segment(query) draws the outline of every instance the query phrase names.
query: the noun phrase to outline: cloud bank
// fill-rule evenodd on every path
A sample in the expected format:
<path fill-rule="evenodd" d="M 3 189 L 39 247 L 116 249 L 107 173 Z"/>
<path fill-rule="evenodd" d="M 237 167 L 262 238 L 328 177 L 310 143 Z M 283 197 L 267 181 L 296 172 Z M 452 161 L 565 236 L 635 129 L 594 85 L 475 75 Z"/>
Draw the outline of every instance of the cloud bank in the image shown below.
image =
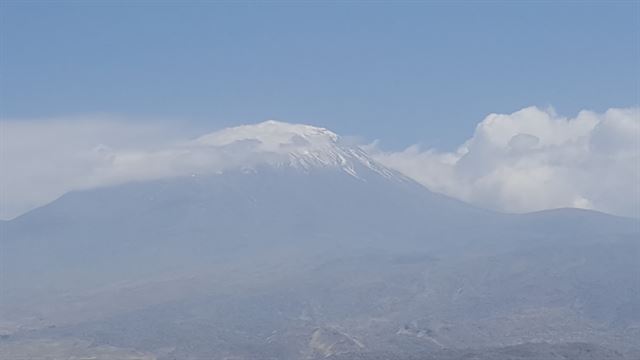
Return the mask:
<path fill-rule="evenodd" d="M 413 178 L 433 191 L 445 194 L 482 207 L 507 212 L 526 212 L 565 207 L 593 209 L 619 215 L 640 217 L 640 108 L 611 109 L 602 114 L 582 110 L 575 118 L 560 117 L 552 110 L 543 110 L 536 107 L 529 107 L 510 114 L 491 114 L 478 124 L 472 137 L 453 152 L 443 152 L 414 145 L 401 152 L 384 152 L 374 143 L 367 148 L 378 161 Z"/>
<path fill-rule="evenodd" d="M 611 109 L 602 114 L 585 111 L 570 119 L 558 116 L 552 111 L 530 107 L 511 114 L 493 114 L 486 117 L 477 127 L 472 137 L 453 152 L 443 152 L 414 145 L 401 152 L 386 152 L 375 144 L 363 146 L 376 160 L 413 178 L 430 189 L 479 206 L 507 212 L 523 212 L 562 207 L 589 208 L 620 215 L 640 217 L 640 109 Z M 197 137 L 167 123 L 141 123 L 103 117 L 0 121 L 0 218 L 9 219 L 49 202 L 69 191 L 197 173 L 215 172 L 245 164 L 252 159 L 246 151 L 238 151 L 237 147 L 262 149 L 247 142 L 225 143 L 226 130 Z"/>
<path fill-rule="evenodd" d="M 167 123 L 154 124 L 134 123 L 116 119 L 90 117 L 86 118 L 65 118 L 36 120 L 0 121 L 0 219 L 9 219 L 54 200 L 67 192 L 120 184 L 135 181 L 157 180 L 170 177 L 217 173 L 231 169 L 248 169 L 264 163 L 281 164 L 289 161 L 289 155 L 295 154 L 302 164 L 312 159 L 321 164 L 336 160 L 322 154 L 325 143 L 337 140 L 337 135 L 327 130 L 304 125 L 290 124 L 269 121 L 256 125 L 234 127 L 195 137 Z"/>
<path fill-rule="evenodd" d="M 158 147 L 165 147 L 174 135 L 166 125 L 147 125 L 128 123 L 123 120 L 100 116 L 87 117 L 42 119 L 36 120 L 0 121 L 0 219 L 9 219 L 34 208 L 45 204 L 70 191 L 105 185 L 115 182 L 116 167 L 126 166 L 127 158 L 143 151 L 147 153 Z M 148 165 L 139 163 L 138 172 L 151 171 Z M 122 175 L 124 181 L 135 178 L 135 174 Z"/>

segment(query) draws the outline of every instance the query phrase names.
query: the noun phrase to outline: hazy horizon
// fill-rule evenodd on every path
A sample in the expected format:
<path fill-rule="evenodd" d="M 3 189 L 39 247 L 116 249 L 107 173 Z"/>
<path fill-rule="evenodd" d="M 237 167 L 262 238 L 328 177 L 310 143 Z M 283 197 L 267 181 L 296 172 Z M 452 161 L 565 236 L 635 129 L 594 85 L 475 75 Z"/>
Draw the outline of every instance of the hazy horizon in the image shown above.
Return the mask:
<path fill-rule="evenodd" d="M 0 360 L 391 360 L 640 360 L 640 1 L 545 2 L 339 1 L 28 1 L 0 1 Z"/>

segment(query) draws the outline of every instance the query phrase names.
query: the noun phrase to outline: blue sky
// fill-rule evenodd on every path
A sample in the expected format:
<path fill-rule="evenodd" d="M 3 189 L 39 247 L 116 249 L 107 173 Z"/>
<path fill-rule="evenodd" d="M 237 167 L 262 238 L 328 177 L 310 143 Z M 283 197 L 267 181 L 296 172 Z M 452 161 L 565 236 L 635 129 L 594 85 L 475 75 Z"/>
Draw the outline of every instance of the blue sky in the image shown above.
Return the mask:
<path fill-rule="evenodd" d="M 61 116 L 101 113 L 122 115 L 134 120 L 179 119 L 204 132 L 235 124 L 274 119 L 325 126 L 341 134 L 356 134 L 369 139 L 383 139 L 383 146 L 398 149 L 416 143 L 447 150 L 467 139 L 478 122 L 491 112 L 509 113 L 533 104 L 543 108 L 551 105 L 562 115 L 573 116 L 583 108 L 602 112 L 611 107 L 639 106 L 640 91 L 640 6 L 638 2 L 576 3 L 528 2 L 512 5 L 500 2 L 472 3 L 404 2 L 399 4 L 354 2 L 330 5 L 277 2 L 234 5 L 229 2 L 156 2 L 141 2 L 134 6 L 121 2 L 95 2 L 86 6 L 76 2 L 1 2 L 0 117 L 7 119 Z"/>

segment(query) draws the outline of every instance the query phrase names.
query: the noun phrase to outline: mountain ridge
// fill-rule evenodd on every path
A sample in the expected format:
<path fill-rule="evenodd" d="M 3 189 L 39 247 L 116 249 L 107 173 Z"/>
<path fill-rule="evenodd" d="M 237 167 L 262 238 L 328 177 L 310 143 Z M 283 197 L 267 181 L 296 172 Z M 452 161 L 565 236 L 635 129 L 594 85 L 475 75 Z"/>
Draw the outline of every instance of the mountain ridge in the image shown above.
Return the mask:
<path fill-rule="evenodd" d="M 562 209 L 528 214 L 503 214 L 477 208 L 431 191 L 402 175 L 388 174 L 364 162 L 348 144 L 342 159 L 332 151 L 343 151 L 338 139 L 319 131 L 320 151 L 331 151 L 291 162 L 290 153 L 305 155 L 309 146 L 275 124 L 277 136 L 253 142 L 246 128 L 218 139 L 207 139 L 205 145 L 236 160 L 253 159 L 245 166 L 231 166 L 220 172 L 194 173 L 70 192 L 55 201 L 0 225 L 1 267 L 0 355 L 27 348 L 43 339 L 61 344 L 94 343 L 98 352 L 110 346 L 147 353 L 153 359 L 220 358 L 252 359 L 266 354 L 284 360 L 314 359 L 331 353 L 365 359 L 395 353 L 408 355 L 435 354 L 443 348 L 498 348 L 488 353 L 502 354 L 504 346 L 543 341 L 558 343 L 583 342 L 631 353 L 640 351 L 634 341 L 640 328 L 640 276 L 634 273 L 640 253 L 640 222 L 585 210 Z M 69 347 L 67 357 L 91 351 Z M 544 345 L 529 352 L 543 356 L 549 350 Z M 353 166 L 356 176 L 345 169 L 343 159 Z M 279 146 L 288 140 L 299 144 Z"/>

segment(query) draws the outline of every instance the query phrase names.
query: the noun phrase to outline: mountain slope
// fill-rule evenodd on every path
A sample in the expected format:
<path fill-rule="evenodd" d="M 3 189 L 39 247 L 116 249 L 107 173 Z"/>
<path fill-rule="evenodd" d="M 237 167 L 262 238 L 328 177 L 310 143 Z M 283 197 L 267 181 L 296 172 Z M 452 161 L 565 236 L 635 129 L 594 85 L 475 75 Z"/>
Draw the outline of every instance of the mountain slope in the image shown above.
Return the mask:
<path fill-rule="evenodd" d="M 500 214 L 482 210 L 432 192 L 371 160 L 360 148 L 346 144 L 329 130 L 300 125 L 271 122 L 229 129 L 195 140 L 189 147 L 202 147 L 219 161 L 210 169 L 66 194 L 50 204 L 0 225 L 2 280 L 0 330 L 6 333 L 8 349 L 45 338 L 115 347 L 125 353 L 140 351 L 162 359 L 198 357 L 251 359 L 268 353 L 281 360 L 330 356 L 376 356 L 383 353 L 422 354 L 453 348 L 517 345 L 528 342 L 588 342 L 630 353 L 639 350 L 633 339 L 640 335 L 640 268 L 640 222 L 584 210 L 563 209 L 523 215 Z"/>

